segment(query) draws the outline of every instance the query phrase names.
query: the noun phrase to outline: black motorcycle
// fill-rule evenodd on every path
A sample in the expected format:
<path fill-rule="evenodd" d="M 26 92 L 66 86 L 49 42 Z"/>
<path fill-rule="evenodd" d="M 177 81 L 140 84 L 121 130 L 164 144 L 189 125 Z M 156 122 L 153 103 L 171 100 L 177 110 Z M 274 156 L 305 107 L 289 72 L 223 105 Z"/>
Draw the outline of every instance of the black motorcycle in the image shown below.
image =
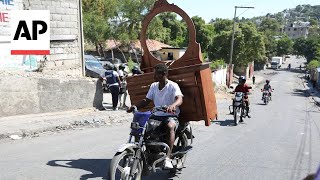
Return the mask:
<path fill-rule="evenodd" d="M 264 90 L 261 89 L 262 93 L 263 93 L 262 98 L 263 101 L 265 105 L 267 105 L 271 99 L 269 92 L 270 91 Z"/>
<path fill-rule="evenodd" d="M 247 108 L 245 102 L 244 98 L 246 94 L 247 93 L 239 92 L 235 92 L 235 97 L 233 99 L 233 104 L 229 106 L 230 115 L 231 114 L 232 114 L 234 118 L 234 125 L 237 126 L 241 120 L 242 122 L 244 117 L 245 118 L 247 116 L 248 106 Z M 247 94 L 249 94 L 248 92 Z"/>
<path fill-rule="evenodd" d="M 268 101 L 272 101 L 271 100 L 270 92 L 267 90 L 265 90 L 261 89 L 261 91 L 263 94 L 262 95 L 262 99 L 265 105 L 266 105 L 270 102 Z M 273 88 L 272 90 L 274 90 Z"/>
<path fill-rule="evenodd" d="M 131 131 L 128 143 L 122 145 L 112 159 L 109 172 L 109 180 L 129 180 L 133 179 L 140 180 L 142 175 L 147 175 L 158 170 L 164 170 L 164 164 L 170 149 L 166 143 L 166 135 L 162 121 L 151 115 L 158 111 L 166 112 L 167 107 L 157 107 L 151 112 L 140 112 L 134 111 L 134 116 L 133 121 L 131 124 Z M 178 128 L 175 135 L 176 138 L 172 152 L 172 160 L 173 168 L 170 172 L 175 172 L 181 170 L 184 166 L 187 154 L 192 148 L 193 137 L 191 127 L 189 123 L 180 121 Z"/>

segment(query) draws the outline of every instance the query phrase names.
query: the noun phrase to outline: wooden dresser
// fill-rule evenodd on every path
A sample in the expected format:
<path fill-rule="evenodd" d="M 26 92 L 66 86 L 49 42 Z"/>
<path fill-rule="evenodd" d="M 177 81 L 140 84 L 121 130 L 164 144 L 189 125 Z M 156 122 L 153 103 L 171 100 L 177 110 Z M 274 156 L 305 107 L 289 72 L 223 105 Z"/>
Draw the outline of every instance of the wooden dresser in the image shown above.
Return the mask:
<path fill-rule="evenodd" d="M 161 63 L 165 63 L 169 68 L 169 79 L 177 83 L 181 89 L 184 96 L 182 105 L 181 106 L 180 121 L 199 121 L 204 120 L 206 126 L 210 126 L 211 120 L 217 119 L 217 109 L 215 96 L 211 74 L 211 70 L 208 64 L 202 63 L 202 58 L 200 46 L 196 41 L 196 33 L 194 25 L 191 19 L 184 11 L 174 4 L 170 4 L 165 0 L 158 0 L 151 11 L 146 16 L 142 24 L 143 24 L 142 30 L 140 35 L 140 39 L 143 49 L 143 53 L 141 65 L 141 68 L 145 73 L 141 75 L 129 77 L 127 78 L 128 86 L 128 92 L 129 92 L 132 104 L 136 104 L 145 98 L 150 86 L 154 82 L 153 73 L 153 69 L 156 64 Z M 188 26 L 189 36 L 189 41 L 188 48 L 183 56 L 177 60 L 173 61 L 160 61 L 153 56 L 148 49 L 146 42 L 146 36 L 147 28 L 151 20 L 158 14 L 164 12 L 174 12 L 180 15 L 186 22 Z M 154 106 L 151 104 L 142 110 L 149 110 Z"/>

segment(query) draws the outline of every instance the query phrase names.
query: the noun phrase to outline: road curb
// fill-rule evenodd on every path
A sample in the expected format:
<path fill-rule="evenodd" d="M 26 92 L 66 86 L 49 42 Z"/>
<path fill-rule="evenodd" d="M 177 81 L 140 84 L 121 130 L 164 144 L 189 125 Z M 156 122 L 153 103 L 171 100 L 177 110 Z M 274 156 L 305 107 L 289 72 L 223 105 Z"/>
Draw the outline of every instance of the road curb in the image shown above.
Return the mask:
<path fill-rule="evenodd" d="M 320 93 L 317 89 L 311 88 L 308 86 L 307 85 L 305 81 L 304 80 L 304 76 L 299 76 L 300 80 L 301 79 L 304 89 L 305 87 L 305 92 L 308 93 L 309 96 L 313 96 L 311 98 L 314 102 L 316 105 L 320 107 L 320 98 L 317 97 L 313 94 L 320 94 Z M 314 92 L 315 91 L 317 92 Z"/>

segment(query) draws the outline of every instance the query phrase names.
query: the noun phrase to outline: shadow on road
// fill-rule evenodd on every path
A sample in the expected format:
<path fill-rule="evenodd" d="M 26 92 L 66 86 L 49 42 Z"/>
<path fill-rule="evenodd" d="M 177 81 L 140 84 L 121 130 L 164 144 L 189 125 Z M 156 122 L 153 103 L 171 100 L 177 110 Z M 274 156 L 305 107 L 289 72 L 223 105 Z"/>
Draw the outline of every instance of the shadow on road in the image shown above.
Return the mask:
<path fill-rule="evenodd" d="M 106 179 L 106 178 L 111 161 L 111 159 L 78 159 L 74 160 L 52 160 L 47 163 L 47 165 L 55 167 L 62 167 L 69 168 L 80 169 L 91 172 L 92 173 L 82 175 L 80 178 L 80 180 L 85 180 L 93 178 L 101 178 Z"/>
<path fill-rule="evenodd" d="M 213 123 L 214 123 L 221 126 L 234 126 L 234 120 L 230 120 L 228 119 L 224 121 L 213 121 Z"/>
<path fill-rule="evenodd" d="M 294 89 L 292 93 L 290 93 L 296 96 L 298 96 L 309 97 L 310 95 L 306 90 L 300 89 Z"/>
<path fill-rule="evenodd" d="M 47 163 L 47 165 L 54 167 L 60 167 L 69 168 L 80 169 L 91 172 L 92 173 L 82 175 L 79 179 L 84 180 L 96 178 L 101 178 L 106 180 L 108 179 L 107 175 L 111 161 L 111 159 L 79 159 L 75 160 L 52 160 Z M 159 172 L 150 174 L 149 176 L 144 176 L 143 175 L 142 180 L 171 180 L 175 177 L 180 176 L 178 175 L 182 172 L 170 173 L 167 171 L 161 171 Z"/>
<path fill-rule="evenodd" d="M 300 70 L 299 68 L 292 68 L 289 70 L 286 68 L 281 68 L 283 69 L 279 69 L 275 71 L 284 71 L 294 73 L 304 73 L 304 70 Z"/>
<path fill-rule="evenodd" d="M 266 104 L 264 103 L 256 103 L 256 105 L 266 106 Z"/>
<path fill-rule="evenodd" d="M 182 172 L 170 173 L 167 171 L 158 171 L 160 172 L 150 174 L 149 176 L 144 176 L 143 175 L 142 180 L 172 180 L 175 178 L 173 177 L 178 177 L 179 173 L 180 175 L 181 173 Z"/>

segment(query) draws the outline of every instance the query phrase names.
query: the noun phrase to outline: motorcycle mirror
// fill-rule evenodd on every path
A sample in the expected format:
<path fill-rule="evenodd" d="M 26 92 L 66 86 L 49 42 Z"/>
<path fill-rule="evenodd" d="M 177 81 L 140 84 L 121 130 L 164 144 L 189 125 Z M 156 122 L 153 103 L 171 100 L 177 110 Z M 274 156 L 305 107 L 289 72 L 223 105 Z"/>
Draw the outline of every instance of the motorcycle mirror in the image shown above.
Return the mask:
<path fill-rule="evenodd" d="M 248 87 L 248 89 L 252 89 L 252 87 Z"/>
<path fill-rule="evenodd" d="M 228 88 L 232 89 L 235 87 L 231 86 Z"/>

